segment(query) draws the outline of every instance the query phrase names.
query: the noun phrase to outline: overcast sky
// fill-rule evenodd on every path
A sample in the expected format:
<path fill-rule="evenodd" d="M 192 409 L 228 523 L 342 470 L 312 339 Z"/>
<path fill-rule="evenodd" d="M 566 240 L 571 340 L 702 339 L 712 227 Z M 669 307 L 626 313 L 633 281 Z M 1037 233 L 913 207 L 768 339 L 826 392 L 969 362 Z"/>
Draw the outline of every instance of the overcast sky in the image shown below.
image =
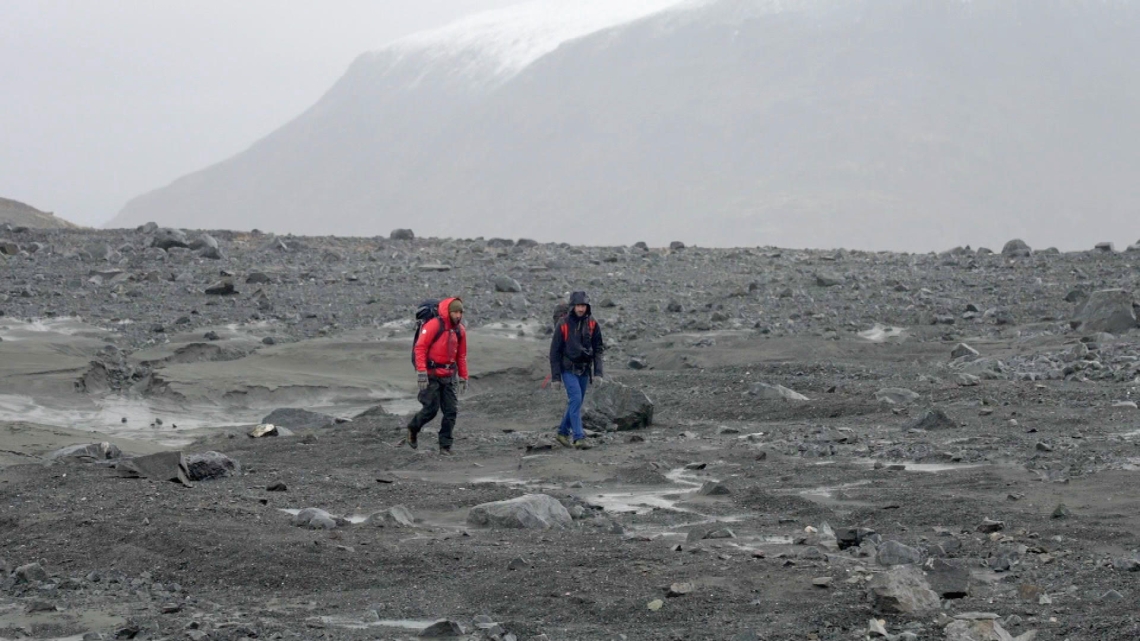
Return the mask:
<path fill-rule="evenodd" d="M 447 23 L 470 13 L 517 4 L 519 0 L 21 0 L 5 0 L 0 3 L 0 197 L 12 198 L 78 223 L 95 226 L 111 219 L 128 199 L 239 152 L 309 107 L 340 77 L 355 57 L 407 34 Z"/>

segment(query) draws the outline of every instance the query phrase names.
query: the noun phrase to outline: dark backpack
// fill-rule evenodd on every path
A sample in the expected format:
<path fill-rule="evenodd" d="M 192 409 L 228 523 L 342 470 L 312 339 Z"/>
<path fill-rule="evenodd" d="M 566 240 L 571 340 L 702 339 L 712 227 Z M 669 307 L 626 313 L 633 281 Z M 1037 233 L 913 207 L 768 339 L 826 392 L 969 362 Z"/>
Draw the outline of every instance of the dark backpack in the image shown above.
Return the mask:
<path fill-rule="evenodd" d="M 413 365 L 415 365 L 415 347 L 421 335 L 424 326 L 432 320 L 440 318 L 438 310 L 441 300 L 435 299 L 429 299 L 420 303 L 416 310 L 415 315 L 416 323 L 413 337 L 411 359 Z M 427 349 L 430 350 L 436 341 L 446 333 L 444 329 L 444 324 L 441 319 L 439 326 L 440 328 L 432 338 Z"/>

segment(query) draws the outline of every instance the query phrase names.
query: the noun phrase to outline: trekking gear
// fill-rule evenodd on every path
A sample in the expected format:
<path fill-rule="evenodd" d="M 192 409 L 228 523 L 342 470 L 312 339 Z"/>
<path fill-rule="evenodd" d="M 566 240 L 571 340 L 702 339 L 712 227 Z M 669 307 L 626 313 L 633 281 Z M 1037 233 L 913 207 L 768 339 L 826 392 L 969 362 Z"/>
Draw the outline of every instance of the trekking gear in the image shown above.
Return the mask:
<path fill-rule="evenodd" d="M 460 385 L 459 393 L 463 395 L 467 394 L 468 388 L 468 379 L 459 379 L 459 387 Z"/>
<path fill-rule="evenodd" d="M 409 427 L 407 429 L 408 434 L 407 439 L 408 445 L 413 449 L 418 449 L 418 434 Z"/>
<path fill-rule="evenodd" d="M 444 319 L 440 318 L 438 310 L 441 301 L 436 299 L 428 299 L 420 303 L 416 310 L 415 315 L 416 322 L 412 345 L 411 361 L 415 366 L 415 347 L 423 333 L 424 327 L 433 320 L 438 320 L 438 328 L 428 344 L 429 353 L 432 346 L 448 331 L 454 331 L 458 337 L 458 327 L 446 331 Z M 429 360 L 427 364 L 428 369 L 454 369 L 456 364 L 438 365 Z"/>
<path fill-rule="evenodd" d="M 426 389 L 428 385 L 428 376 L 426 372 L 418 373 L 417 382 L 419 390 L 422 391 Z"/>
<path fill-rule="evenodd" d="M 581 450 L 587 450 L 592 449 L 593 446 L 588 443 L 585 439 L 578 439 L 573 442 L 573 448 Z"/>
<path fill-rule="evenodd" d="M 455 456 L 454 452 L 451 451 L 450 447 L 441 447 L 438 453 L 442 456 Z"/>
<path fill-rule="evenodd" d="M 558 434 L 554 439 L 561 445 L 568 448 L 572 446 L 569 436 L 562 434 Z"/>

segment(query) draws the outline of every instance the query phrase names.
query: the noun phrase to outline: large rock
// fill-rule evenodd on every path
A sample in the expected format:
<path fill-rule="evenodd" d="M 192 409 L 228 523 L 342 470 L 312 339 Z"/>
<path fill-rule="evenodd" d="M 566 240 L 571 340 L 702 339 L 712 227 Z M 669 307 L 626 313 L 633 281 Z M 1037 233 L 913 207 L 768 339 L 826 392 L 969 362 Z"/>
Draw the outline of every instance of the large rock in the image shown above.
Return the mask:
<path fill-rule="evenodd" d="M 335 424 L 335 417 L 298 408 L 280 408 L 275 410 L 261 420 L 262 424 L 271 424 L 296 430 L 301 429 L 314 429 L 326 427 Z"/>
<path fill-rule="evenodd" d="M 622 431 L 640 429 L 653 424 L 654 404 L 644 392 L 615 381 L 611 381 L 589 388 L 583 410 L 583 421 L 591 429 L 602 431 Z"/>
<path fill-rule="evenodd" d="M 996 614 L 983 613 L 966 613 L 957 616 L 944 630 L 945 641 L 1016 641 L 1000 624 Z"/>
<path fill-rule="evenodd" d="M 169 250 L 173 248 L 189 248 L 189 244 L 185 233 L 179 229 L 165 228 L 157 230 L 151 242 L 151 246 L 165 250 Z"/>
<path fill-rule="evenodd" d="M 958 428 L 958 424 L 947 415 L 939 408 L 931 408 L 925 410 L 918 416 L 910 421 L 905 425 L 905 429 L 918 429 L 928 431 Z"/>
<path fill-rule="evenodd" d="M 884 614 L 896 614 L 913 615 L 935 610 L 940 606 L 939 596 L 932 590 L 920 570 L 916 567 L 907 565 L 896 567 L 875 576 L 868 585 L 868 593 L 875 611 Z"/>
<path fill-rule="evenodd" d="M 336 521 L 327 511 L 317 508 L 308 507 L 300 510 L 291 520 L 293 525 L 299 527 L 304 527 L 310 529 L 335 529 L 337 525 Z"/>
<path fill-rule="evenodd" d="M 780 385 L 773 385 L 761 382 L 757 382 L 752 384 L 749 390 L 749 394 L 763 399 L 772 400 L 809 401 L 809 398 L 799 393 Z"/>
<path fill-rule="evenodd" d="M 907 405 L 914 402 L 919 399 L 921 395 L 909 389 L 903 388 L 884 388 L 877 391 L 874 396 L 876 401 L 889 405 Z"/>
<path fill-rule="evenodd" d="M 1083 332 L 1106 332 L 1116 334 L 1125 332 L 1137 326 L 1137 318 L 1132 304 L 1133 298 L 1131 293 L 1122 289 L 1108 289 L 1093 292 L 1089 297 L 1078 309 L 1072 321 L 1073 327 Z"/>
<path fill-rule="evenodd" d="M 926 577 L 932 589 L 943 598 L 950 599 L 957 599 L 969 596 L 970 590 L 970 571 L 964 562 L 947 560 L 938 558 L 932 558 L 927 561 L 924 566 Z"/>
<path fill-rule="evenodd" d="M 101 442 L 102 443 L 79 444 L 65 447 L 55 451 L 48 455 L 50 460 L 65 459 L 75 459 L 83 461 L 104 461 L 117 459 L 121 457 L 122 453 L 119 447 L 109 442 Z"/>
<path fill-rule="evenodd" d="M 365 520 L 365 524 L 375 527 L 414 527 L 414 517 L 410 511 L 402 505 L 398 505 L 372 514 Z"/>
<path fill-rule="evenodd" d="M 917 565 L 922 563 L 923 559 L 922 551 L 893 540 L 889 540 L 883 542 L 878 548 L 876 560 L 881 565 L 887 566 L 908 565 Z"/>
<path fill-rule="evenodd" d="M 522 291 L 522 288 L 518 281 L 506 275 L 493 278 L 493 284 L 496 292 L 509 293 L 518 293 Z"/>
<path fill-rule="evenodd" d="M 1001 252 L 1003 256 L 1010 257 L 1027 257 L 1032 255 L 1032 249 L 1022 240 L 1018 239 L 1014 239 L 1007 242 L 1003 247 Z"/>
<path fill-rule="evenodd" d="M 222 478 L 229 476 L 241 476 L 241 466 L 239 462 L 225 455 L 215 451 L 209 451 L 202 453 L 187 454 L 184 458 L 190 480 L 195 481 L 201 481 Z"/>
<path fill-rule="evenodd" d="M 539 529 L 565 528 L 571 525 L 572 517 L 563 505 L 553 497 L 543 494 L 529 494 L 513 499 L 482 504 L 471 508 L 466 521 L 472 525 L 488 527 Z"/>
<path fill-rule="evenodd" d="M 116 464 L 115 468 L 120 475 L 131 478 L 146 478 L 155 480 L 172 481 L 190 486 L 189 475 L 182 453 L 178 451 L 157 452 L 158 453 L 121 460 Z"/>

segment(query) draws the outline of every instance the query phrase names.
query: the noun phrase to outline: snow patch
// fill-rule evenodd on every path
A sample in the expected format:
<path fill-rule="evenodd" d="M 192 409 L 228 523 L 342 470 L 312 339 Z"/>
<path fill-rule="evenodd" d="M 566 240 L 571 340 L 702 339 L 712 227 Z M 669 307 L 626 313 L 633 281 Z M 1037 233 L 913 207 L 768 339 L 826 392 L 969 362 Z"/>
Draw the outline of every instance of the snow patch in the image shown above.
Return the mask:
<path fill-rule="evenodd" d="M 392 43 L 376 54 L 418 55 L 428 54 L 432 63 L 462 64 L 461 68 L 452 72 L 477 78 L 508 79 L 568 41 L 656 14 L 680 5 L 690 8 L 703 4 L 684 0 L 538 0 L 502 9 L 477 14 L 437 29 L 416 33 Z"/>

